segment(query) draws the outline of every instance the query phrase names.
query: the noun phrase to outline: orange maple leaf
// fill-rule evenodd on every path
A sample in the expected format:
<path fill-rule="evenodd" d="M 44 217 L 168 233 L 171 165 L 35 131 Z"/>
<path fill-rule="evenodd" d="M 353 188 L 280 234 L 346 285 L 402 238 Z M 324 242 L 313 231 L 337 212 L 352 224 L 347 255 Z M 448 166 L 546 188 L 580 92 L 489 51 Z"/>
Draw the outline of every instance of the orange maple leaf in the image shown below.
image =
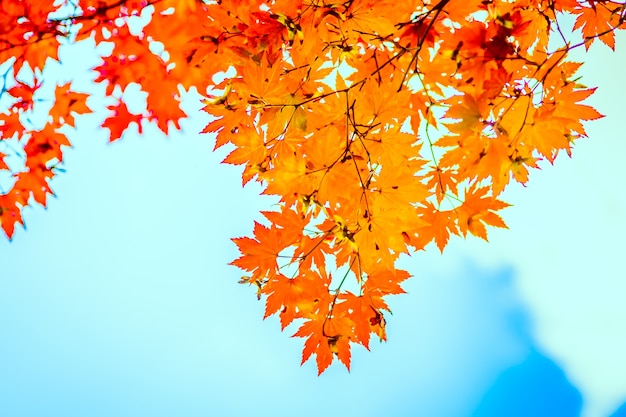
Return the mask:
<path fill-rule="evenodd" d="M 416 249 L 422 249 L 430 242 L 434 240 L 441 253 L 447 244 L 450 237 L 450 233 L 459 234 L 456 223 L 457 213 L 453 210 L 440 210 L 431 203 L 427 201 L 423 207 L 418 209 L 421 219 L 428 224 L 419 228 L 416 232 L 416 238 L 411 240 Z"/>
<path fill-rule="evenodd" d="M 265 278 L 272 278 L 278 269 L 277 259 L 279 255 L 290 243 L 284 241 L 281 230 L 274 225 L 269 228 L 255 221 L 254 234 L 254 239 L 246 237 L 234 238 L 233 241 L 236 244 L 243 255 L 230 263 L 252 273 L 252 277 L 251 282 Z"/>
<path fill-rule="evenodd" d="M 613 29 L 621 23 L 619 14 L 623 12 L 623 9 L 617 5 L 612 9 L 609 4 L 603 4 L 603 2 L 591 2 L 591 7 L 581 7 L 577 12 L 578 15 L 574 24 L 573 30 L 582 28 L 582 32 L 585 39 L 585 48 L 588 49 L 595 40 L 598 39 L 613 50 L 615 49 L 615 35 Z"/>
<path fill-rule="evenodd" d="M 144 117 L 140 114 L 136 114 L 130 113 L 125 102 L 123 100 L 119 100 L 116 104 L 107 106 L 107 109 L 111 110 L 113 114 L 104 120 L 101 126 L 110 130 L 109 142 L 112 142 L 122 138 L 122 135 L 132 122 L 136 123 L 140 134 L 142 133 L 142 126 L 141 122 Z"/>
<path fill-rule="evenodd" d="M 11 108 L 12 111 L 7 115 L 4 113 L 0 113 L 0 132 L 2 135 L 2 139 L 8 139 L 12 137 L 17 134 L 18 135 L 25 133 L 25 129 L 20 120 L 20 115 L 19 106 L 15 107 L 15 106 Z"/>
<path fill-rule="evenodd" d="M 487 240 L 487 231 L 485 225 L 495 226 L 501 228 L 507 228 L 506 224 L 500 216 L 494 212 L 509 206 L 509 204 L 488 195 L 489 187 L 484 187 L 478 188 L 475 184 L 465 191 L 465 198 L 463 204 L 457 208 L 459 229 L 464 236 L 469 232 L 478 237 Z"/>
<path fill-rule="evenodd" d="M 59 132 L 57 127 L 52 124 L 46 124 L 42 130 L 34 130 L 29 132 L 29 137 L 24 149 L 26 156 L 26 167 L 32 169 L 38 169 L 43 166 L 47 166 L 49 162 L 53 161 L 60 162 L 63 160 L 63 151 L 62 146 L 71 146 L 67 136 Z"/>
<path fill-rule="evenodd" d="M 34 93 L 38 90 L 41 84 L 35 77 L 35 82 L 31 85 L 26 84 L 18 81 L 17 85 L 7 90 L 9 94 L 18 99 L 18 103 L 14 105 L 24 110 L 31 110 L 34 104 L 33 97 Z"/>
<path fill-rule="evenodd" d="M 40 167 L 36 168 L 32 168 L 27 171 L 21 172 L 15 175 L 17 179 L 13 186 L 13 189 L 18 197 L 17 202 L 24 206 L 28 204 L 28 201 L 31 195 L 35 201 L 45 207 L 47 204 L 47 194 L 54 195 L 49 185 L 49 180 L 53 177 L 54 173 L 49 169 Z"/>
<path fill-rule="evenodd" d="M 58 126 L 65 125 L 75 126 L 74 114 L 83 114 L 91 112 L 91 110 L 86 102 L 90 94 L 71 91 L 71 83 L 67 83 L 63 85 L 57 86 L 55 93 L 55 102 L 50 112 L 53 122 L 57 124 Z"/>
<path fill-rule="evenodd" d="M 316 356 L 316 362 L 319 376 L 332 362 L 335 354 L 346 367 L 349 371 L 351 358 L 349 341 L 352 334 L 352 321 L 346 316 L 339 318 L 330 317 L 318 315 L 311 319 L 304 322 L 293 336 L 306 338 L 301 363 L 304 364 L 314 353 Z"/>
<path fill-rule="evenodd" d="M 7 194 L 0 194 L 0 224 L 4 232 L 10 240 L 13 236 L 15 228 L 15 224 L 23 224 L 23 220 L 21 214 L 21 210 L 17 205 L 15 192 L 10 192 Z"/>

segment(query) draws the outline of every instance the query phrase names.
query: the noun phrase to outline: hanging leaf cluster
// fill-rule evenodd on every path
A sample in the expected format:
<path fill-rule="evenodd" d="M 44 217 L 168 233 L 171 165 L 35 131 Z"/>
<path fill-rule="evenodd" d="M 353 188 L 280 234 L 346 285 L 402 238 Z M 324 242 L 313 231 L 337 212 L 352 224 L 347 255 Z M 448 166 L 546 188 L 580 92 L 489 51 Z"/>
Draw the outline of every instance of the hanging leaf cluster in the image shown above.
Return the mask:
<path fill-rule="evenodd" d="M 336 358 L 349 369 L 352 343 L 369 348 L 372 338 L 386 340 L 387 295 L 403 293 L 401 284 L 410 274 L 396 267 L 398 257 L 426 248 L 432 241 L 442 252 L 451 235 L 487 237 L 487 227 L 507 227 L 499 212 L 509 204 L 498 198 L 510 182 L 527 183 L 530 168 L 537 168 L 542 160 L 552 163 L 559 153 L 571 154 L 573 142 L 586 135 L 582 122 L 602 117 L 596 110 L 582 102 L 595 90 L 581 85 L 576 73 L 581 64 L 566 60 L 570 50 L 600 42 L 614 49 L 614 30 L 624 28 L 626 5 L 617 1 L 536 0 L 511 1 L 489 0 L 392 1 L 388 0 L 257 0 L 235 1 L 162 0 L 3 0 L 0 5 L 0 68 L 2 72 L 0 140 L 0 171 L 8 174 L 10 186 L 0 190 L 0 224 L 10 239 L 25 207 L 36 202 L 45 207 L 52 177 L 60 171 L 68 133 L 78 115 L 91 112 L 87 93 L 78 91 L 70 84 L 56 85 L 44 123 L 32 123 L 34 112 L 45 107 L 44 68 L 59 59 L 59 47 L 82 41 L 104 46 L 100 63 L 92 69 L 97 84 L 103 87 L 109 113 L 100 125 L 110 131 L 110 142 L 122 138 L 130 123 L 141 127 L 151 122 L 166 134 L 187 116 L 180 106 L 184 93 L 195 88 L 203 97 L 203 110 L 213 117 L 202 132 L 215 138 L 215 147 L 230 149 L 223 163 L 241 165 L 243 182 L 259 181 L 264 193 L 280 199 L 273 211 L 263 211 L 250 236 L 233 239 L 242 255 L 231 263 L 246 272 L 240 282 L 252 285 L 265 303 L 265 318 L 277 314 L 282 328 L 295 325 L 295 336 L 305 338 L 302 363 L 314 356 L 320 373 Z M 128 104 L 135 85 L 146 95 L 145 108 L 132 112 Z M 573 31 L 562 26 L 567 19 L 574 21 Z M 7 163 L 10 153 L 23 164 Z"/>

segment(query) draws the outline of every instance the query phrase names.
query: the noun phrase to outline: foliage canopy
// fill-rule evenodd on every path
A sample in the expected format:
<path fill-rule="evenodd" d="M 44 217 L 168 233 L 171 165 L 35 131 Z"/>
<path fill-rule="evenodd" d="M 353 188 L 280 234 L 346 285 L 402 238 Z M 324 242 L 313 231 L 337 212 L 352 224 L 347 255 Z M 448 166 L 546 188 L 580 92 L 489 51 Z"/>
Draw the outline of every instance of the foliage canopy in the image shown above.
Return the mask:
<path fill-rule="evenodd" d="M 95 82 L 104 86 L 109 113 L 100 125 L 110 131 L 110 141 L 120 140 L 130 124 L 154 123 L 166 134 L 187 116 L 180 106 L 183 92 L 195 89 L 203 96 L 204 111 L 214 116 L 203 132 L 216 137 L 215 149 L 227 145 L 232 149 L 223 162 L 243 166 L 243 184 L 255 179 L 263 185 L 265 194 L 279 196 L 278 210 L 262 212 L 264 223 L 255 222 L 252 236 L 233 238 L 242 255 L 231 263 L 247 272 L 240 282 L 253 285 L 266 304 L 265 317 L 278 314 L 283 329 L 298 319 L 297 337 L 305 338 L 302 362 L 315 355 L 320 374 L 336 358 L 349 368 L 351 342 L 369 348 L 371 334 L 385 341 L 386 295 L 403 293 L 401 284 L 410 274 L 395 267 L 398 256 L 425 248 L 432 241 L 442 252 L 451 235 L 487 237 L 487 226 L 507 227 L 498 212 L 509 204 L 497 198 L 512 180 L 526 184 L 530 168 L 537 168 L 540 160 L 552 162 L 563 151 L 570 155 L 573 142 L 586 135 L 582 122 L 602 117 L 595 109 L 582 103 L 595 89 L 584 87 L 575 75 L 581 64 L 566 60 L 569 50 L 599 42 L 614 48 L 614 30 L 625 28 L 626 4 L 615 1 L 535 0 L 512 1 L 490 0 L 393 1 L 389 0 L 257 0 L 233 1 L 165 0 L 3 0 L 0 6 L 0 68 L 2 72 L 0 132 L 0 170 L 11 176 L 10 187 L 0 190 L 0 223 L 9 239 L 27 204 L 46 204 L 50 181 L 61 168 L 68 127 L 75 126 L 75 115 L 91 112 L 88 93 L 75 91 L 71 83 L 56 85 L 45 122 L 37 125 L 31 117 L 41 104 L 44 67 L 58 58 L 61 46 L 86 41 L 100 47 L 101 63 L 93 68 Z M 127 106 L 134 84 L 146 93 L 144 109 L 134 112 Z M 562 23 L 568 17 L 583 34 L 577 44 Z M 19 167 L 4 161 L 11 152 L 24 163 Z"/>

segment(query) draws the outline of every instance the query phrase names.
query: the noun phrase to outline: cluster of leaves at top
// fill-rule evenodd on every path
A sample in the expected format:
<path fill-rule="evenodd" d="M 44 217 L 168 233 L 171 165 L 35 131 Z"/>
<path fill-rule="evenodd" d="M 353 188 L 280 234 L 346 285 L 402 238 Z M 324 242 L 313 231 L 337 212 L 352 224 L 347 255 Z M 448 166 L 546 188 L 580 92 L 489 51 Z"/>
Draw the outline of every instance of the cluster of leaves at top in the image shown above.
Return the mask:
<path fill-rule="evenodd" d="M 63 158 L 63 146 L 70 145 L 62 127 L 74 125 L 74 114 L 89 112 L 86 93 L 74 92 L 70 84 L 56 86 L 54 103 L 42 128 L 30 124 L 47 59 L 57 60 L 60 45 L 83 41 L 111 44 L 112 50 L 93 71 L 114 103 L 101 126 L 110 129 L 110 141 L 119 140 L 130 123 L 154 122 L 165 132 L 187 115 L 180 109 L 181 91 L 195 87 L 204 97 L 205 111 L 215 118 L 203 130 L 216 138 L 216 148 L 234 145 L 224 162 L 243 166 L 243 183 L 254 179 L 264 185 L 264 193 L 280 197 L 277 211 L 262 212 L 266 222 L 255 222 L 253 236 L 233 239 L 242 255 L 232 263 L 248 273 L 240 282 L 253 284 L 266 302 L 265 317 L 278 313 L 283 328 L 299 318 L 295 336 L 306 338 L 302 362 L 315 355 L 320 374 L 336 357 L 349 369 L 351 342 L 368 348 L 372 334 L 385 340 L 386 295 L 403 293 L 400 285 L 410 274 L 395 267 L 400 254 L 422 249 L 433 240 L 442 251 L 451 234 L 487 238 L 486 226 L 507 227 L 497 212 L 508 205 L 497 198 L 512 179 L 524 183 L 541 158 L 553 162 L 560 150 L 570 153 L 572 142 L 586 134 L 580 121 L 600 118 L 599 112 L 581 102 L 594 91 L 578 84 L 574 74 L 581 64 L 565 61 L 569 50 L 598 40 L 614 48 L 614 30 L 624 26 L 626 5 L 615 1 L 538 0 L 507 1 L 499 0 L 258 0 L 236 1 L 163 0 L 145 1 L 105 0 L 3 0 L 0 5 L 0 64 L 4 63 L 2 95 L 6 108 L 0 116 L 0 145 L 14 139 L 21 146 L 12 150 L 25 161 L 22 169 L 9 168 L 0 152 L 0 169 L 11 172 L 12 188 L 0 191 L 0 224 L 10 239 L 24 207 L 35 202 L 45 205 L 50 182 Z M 136 82 L 147 95 L 145 110 L 132 114 L 126 104 L 125 89 Z M 574 29 L 582 29 L 581 43 L 571 44 L 558 23 L 566 13 L 574 16 Z M 432 128 L 439 131 L 437 141 L 430 140 Z M 562 47 L 551 48 L 553 36 Z M 133 19 L 145 22 L 133 27 Z"/>

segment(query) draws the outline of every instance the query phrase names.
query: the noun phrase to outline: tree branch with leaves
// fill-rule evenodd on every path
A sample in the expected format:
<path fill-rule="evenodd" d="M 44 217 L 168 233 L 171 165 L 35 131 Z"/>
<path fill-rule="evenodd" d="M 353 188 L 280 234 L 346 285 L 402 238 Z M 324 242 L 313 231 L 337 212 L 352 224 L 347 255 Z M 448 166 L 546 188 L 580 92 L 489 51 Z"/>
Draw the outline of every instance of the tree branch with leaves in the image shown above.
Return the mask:
<path fill-rule="evenodd" d="M 166 134 L 187 115 L 180 107 L 182 92 L 196 89 L 203 97 L 203 111 L 214 117 L 202 132 L 215 138 L 215 148 L 233 147 L 223 162 L 242 166 L 242 182 L 259 181 L 265 193 L 280 199 L 275 210 L 262 212 L 264 223 L 256 222 L 251 236 L 233 239 L 242 255 L 231 263 L 246 272 L 240 282 L 254 286 L 266 303 L 265 318 L 278 313 L 282 329 L 297 323 L 294 336 L 305 338 L 302 363 L 315 355 L 320 374 L 337 358 L 349 369 L 351 344 L 369 347 L 371 334 L 385 341 L 385 316 L 390 310 L 385 297 L 403 292 L 401 284 L 410 274 L 395 267 L 399 256 L 424 249 L 433 241 L 442 252 L 451 235 L 487 237 L 487 227 L 507 227 L 499 212 L 509 205 L 498 197 L 511 182 L 527 183 L 530 168 L 538 168 L 543 160 L 553 163 L 560 152 L 570 155 L 573 144 L 587 134 L 582 123 L 602 116 L 583 102 L 595 89 L 583 86 L 576 74 L 581 65 L 566 60 L 570 50 L 600 42 L 614 49 L 614 31 L 625 27 L 626 4 L 614 1 L 531 0 L 510 2 L 495 0 L 388 1 L 262 0 L 237 1 L 158 0 L 154 1 L 92 0 L 36 1 L 4 0 L 0 6 L 0 57 L 4 111 L 0 116 L 0 169 L 11 174 L 11 186 L 0 190 L 0 223 L 10 239 L 25 207 L 35 203 L 46 205 L 51 180 L 61 169 L 64 147 L 70 145 L 65 129 L 75 125 L 73 117 L 90 112 L 87 93 L 74 91 L 71 84 L 57 85 L 45 123 L 32 123 L 32 114 L 38 108 L 43 69 L 58 57 L 59 48 L 79 42 L 113 46 L 93 70 L 112 104 L 100 126 L 110 130 L 110 141 L 120 140 L 130 123 L 153 123 Z M 147 95 L 144 109 L 132 112 L 127 105 L 133 84 Z M 562 26 L 569 14 L 582 35 L 566 33 Z M 21 167 L 10 166 L 3 160 L 10 152 L 24 160 Z"/>

